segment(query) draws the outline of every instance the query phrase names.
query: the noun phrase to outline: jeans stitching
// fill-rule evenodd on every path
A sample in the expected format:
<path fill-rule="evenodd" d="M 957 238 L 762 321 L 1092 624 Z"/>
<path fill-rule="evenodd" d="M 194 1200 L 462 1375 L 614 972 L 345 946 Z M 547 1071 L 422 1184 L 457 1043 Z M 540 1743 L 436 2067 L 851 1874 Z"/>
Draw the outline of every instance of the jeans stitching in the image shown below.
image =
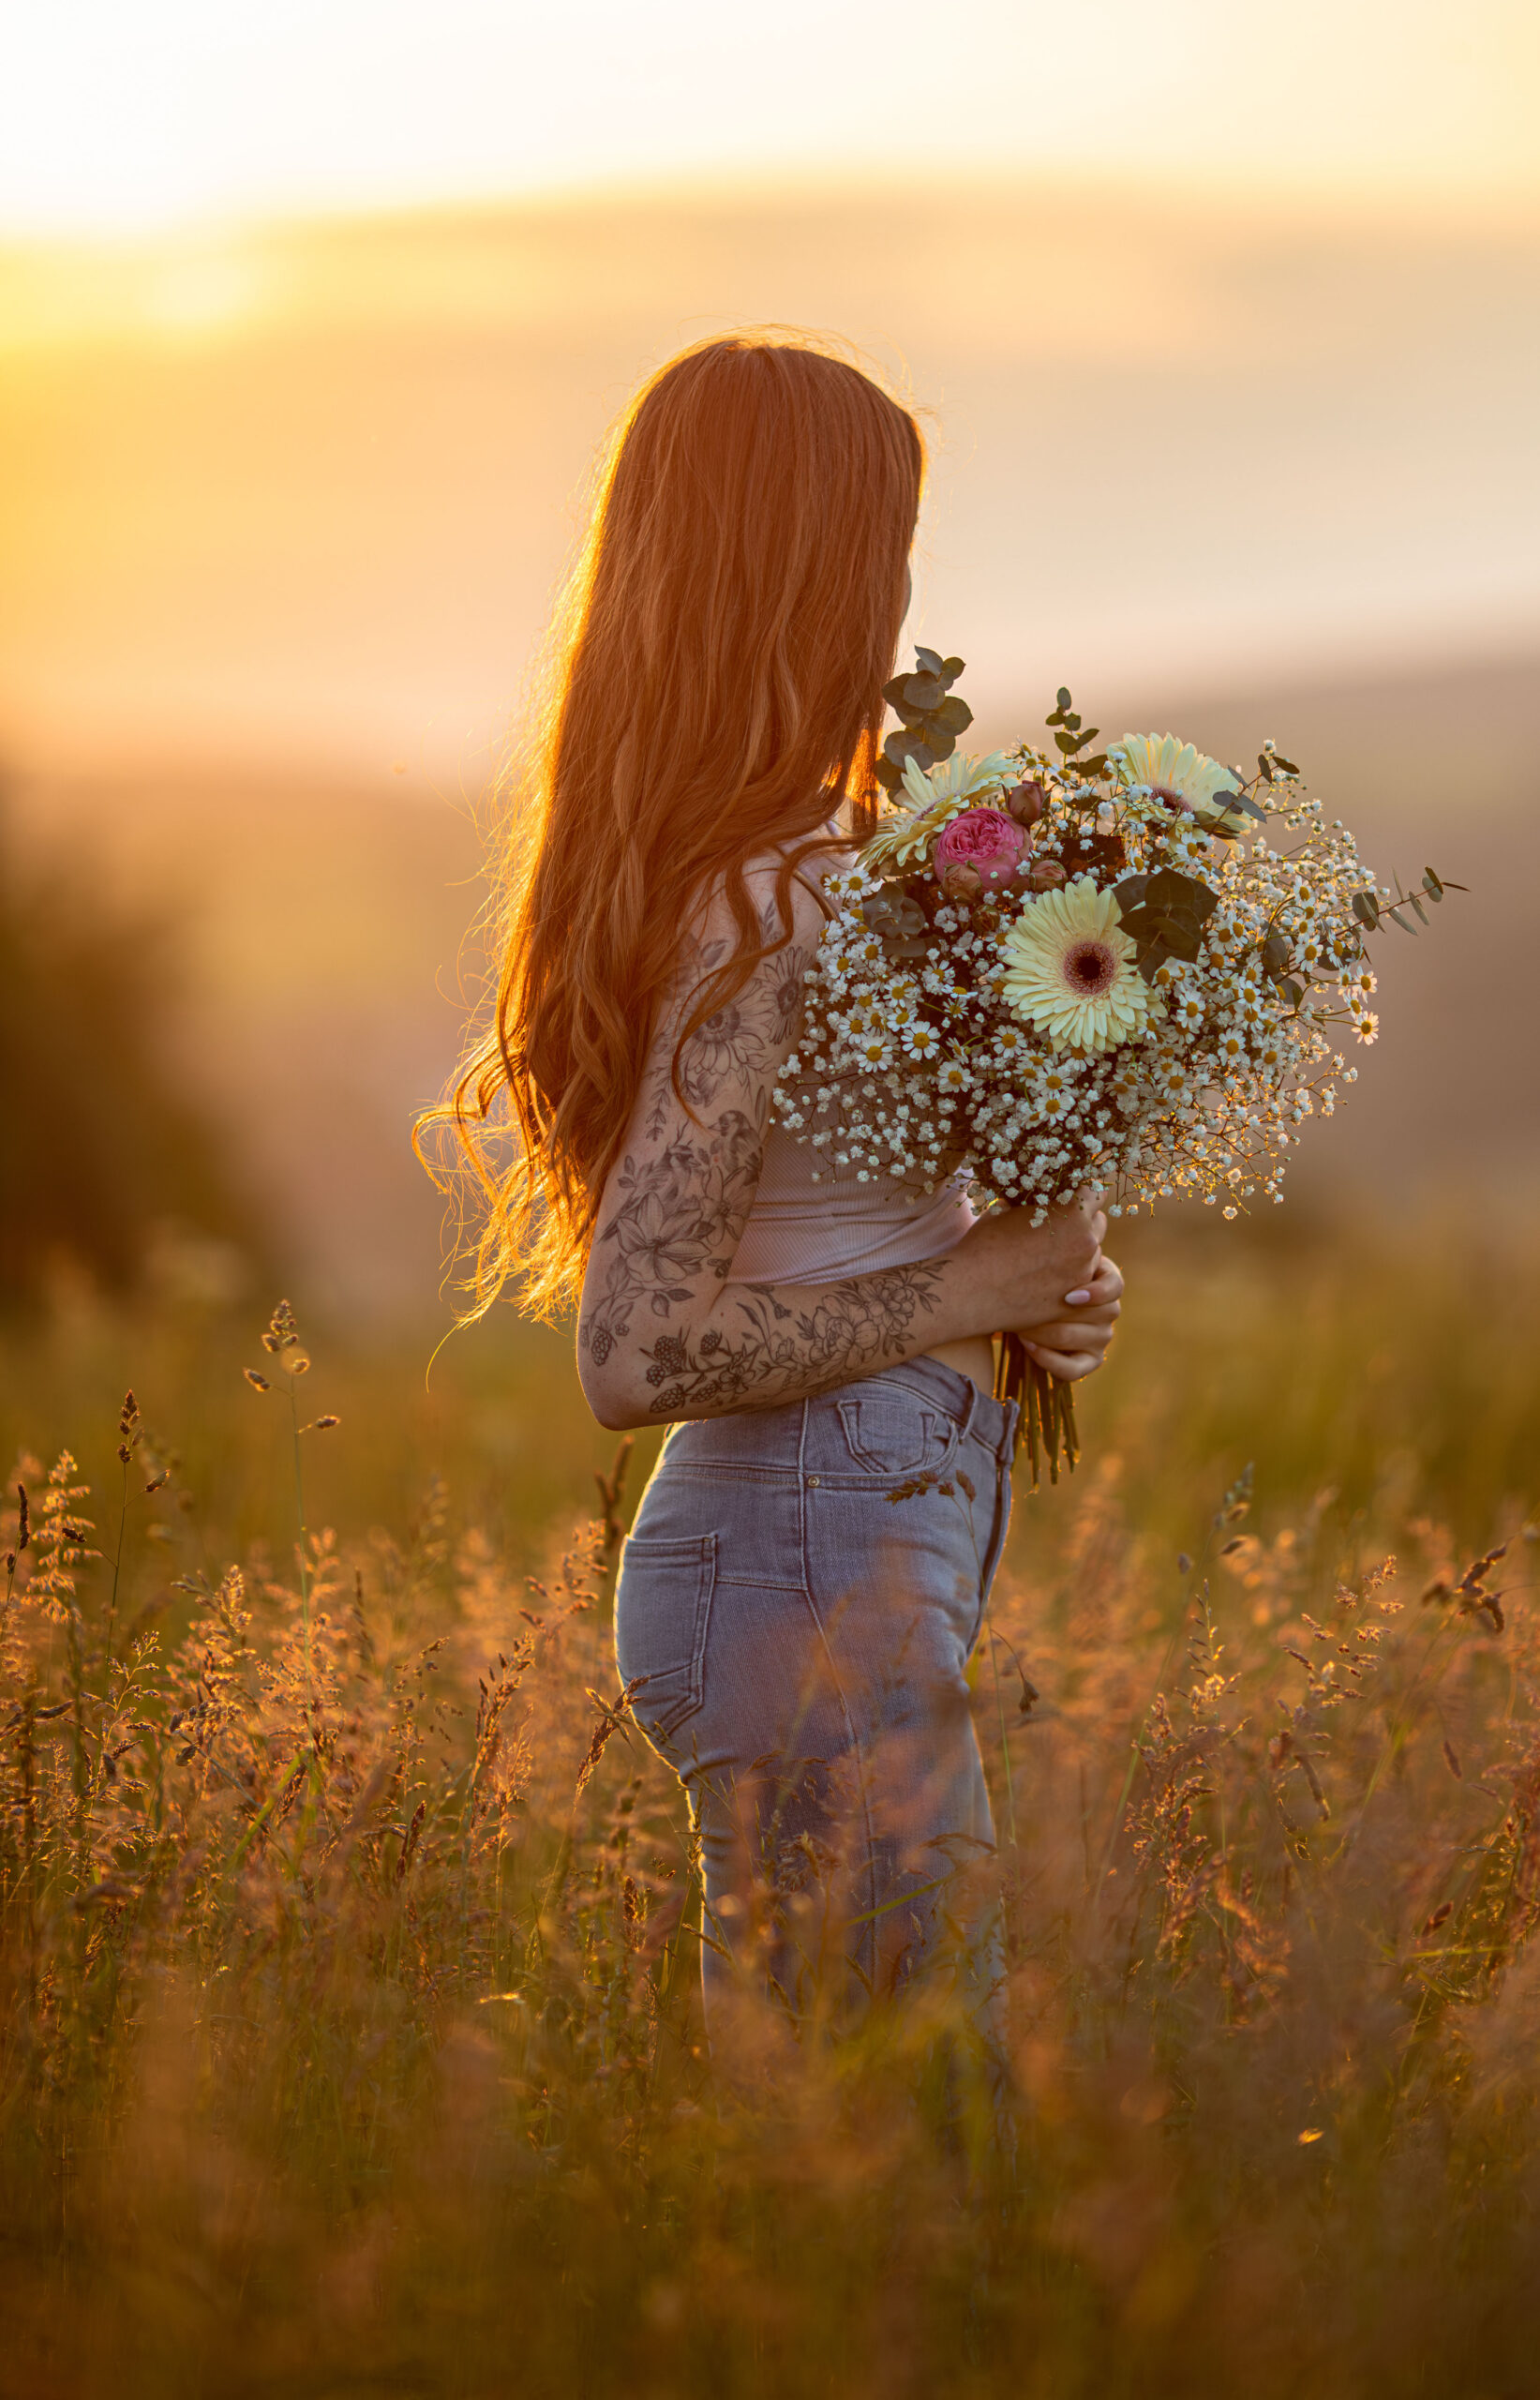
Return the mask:
<path fill-rule="evenodd" d="M 851 1754 L 856 1766 L 860 1800 L 860 1816 L 866 1845 L 866 1906 L 872 1912 L 877 1905 L 875 1840 L 871 1817 L 866 1761 L 854 1718 L 813 1588 L 808 1525 L 809 1497 L 805 1473 L 800 1479 L 799 1537 L 802 1577 L 802 1595 L 830 1673 Z M 799 1456 L 800 1466 L 805 1464 L 811 1402 L 803 1401 Z"/>

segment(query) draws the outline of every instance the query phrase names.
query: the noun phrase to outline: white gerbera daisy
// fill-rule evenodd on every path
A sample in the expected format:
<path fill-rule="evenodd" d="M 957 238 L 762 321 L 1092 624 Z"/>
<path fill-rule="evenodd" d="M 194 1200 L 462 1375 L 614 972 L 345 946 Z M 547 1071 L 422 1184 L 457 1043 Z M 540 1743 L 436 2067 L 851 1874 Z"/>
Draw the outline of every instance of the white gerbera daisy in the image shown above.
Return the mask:
<path fill-rule="evenodd" d="M 1007 969 L 1004 998 L 1016 1014 L 1033 1022 L 1055 1048 L 1102 1052 L 1114 1046 L 1148 1023 L 1153 996 L 1135 968 L 1136 944 L 1121 928 L 1119 905 L 1113 891 L 1099 891 L 1092 877 L 1082 876 L 1027 906 L 1000 946 Z"/>
<path fill-rule="evenodd" d="M 1109 746 L 1107 757 L 1119 780 L 1128 788 L 1143 788 L 1181 812 L 1194 815 L 1205 827 L 1221 826 L 1234 833 L 1246 829 L 1246 814 L 1224 806 L 1225 795 L 1233 796 L 1237 783 L 1233 772 L 1171 734 L 1143 736 L 1126 736 Z"/>
<path fill-rule="evenodd" d="M 996 753 L 979 758 L 958 754 L 925 772 L 911 758 L 905 762 L 903 788 L 907 804 L 901 812 L 884 818 L 861 853 L 861 868 L 879 872 L 890 865 L 912 865 L 920 863 L 934 837 L 952 818 L 986 791 L 996 790 L 1016 773 L 1014 762 L 1006 754 Z"/>

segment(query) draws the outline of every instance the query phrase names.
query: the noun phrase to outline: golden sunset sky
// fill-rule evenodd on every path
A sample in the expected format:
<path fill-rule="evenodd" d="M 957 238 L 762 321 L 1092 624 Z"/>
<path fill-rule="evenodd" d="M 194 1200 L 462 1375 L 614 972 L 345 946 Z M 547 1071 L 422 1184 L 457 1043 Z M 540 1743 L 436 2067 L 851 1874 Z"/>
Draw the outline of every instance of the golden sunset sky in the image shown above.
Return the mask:
<path fill-rule="evenodd" d="M 711 0 L 51 0 L 7 12 L 0 48 L 7 130 L 0 157 L 0 228 L 114 233 L 215 217 L 397 206 L 665 177 L 883 172 L 945 188 L 976 172 L 1084 168 L 1231 188 L 1236 178 L 1341 192 L 1533 199 L 1540 186 L 1533 112 L 1540 75 L 1540 13 L 1526 0 L 787 0 L 754 13 Z"/>
<path fill-rule="evenodd" d="M 934 452 L 911 631 L 965 654 L 981 715 L 1058 682 L 1211 685 L 1512 647 L 1540 630 L 1540 12 L 1531 0 L 1297 0 L 1286 10 L 1222 0 L 793 1 L 752 16 L 711 0 L 569 1 L 52 0 L 0 26 L 0 754 L 48 766 L 165 758 L 308 761 L 475 786 L 500 747 L 576 528 L 579 491 L 605 429 L 638 377 L 694 337 L 750 321 L 806 323 L 848 337 L 926 411 Z"/>

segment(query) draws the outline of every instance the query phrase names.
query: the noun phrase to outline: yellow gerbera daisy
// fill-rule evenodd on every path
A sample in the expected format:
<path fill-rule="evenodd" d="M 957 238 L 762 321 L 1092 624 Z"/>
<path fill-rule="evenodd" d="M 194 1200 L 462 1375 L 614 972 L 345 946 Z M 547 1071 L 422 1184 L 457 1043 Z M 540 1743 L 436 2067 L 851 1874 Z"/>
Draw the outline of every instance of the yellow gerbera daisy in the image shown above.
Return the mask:
<path fill-rule="evenodd" d="M 908 807 L 880 821 L 877 830 L 861 853 L 861 867 L 880 872 L 891 865 L 918 865 L 943 827 L 982 794 L 1004 785 L 1016 772 L 1013 760 L 1004 753 L 977 758 L 958 754 L 924 772 L 912 758 L 905 762 L 903 788 Z"/>
<path fill-rule="evenodd" d="M 1234 772 L 1170 733 L 1163 735 L 1127 736 L 1108 747 L 1108 759 L 1125 787 L 1143 786 L 1176 808 L 1193 814 L 1205 825 L 1220 825 L 1234 833 L 1245 830 L 1245 814 L 1223 806 L 1225 796 L 1233 796 L 1237 786 Z"/>
<path fill-rule="evenodd" d="M 1083 876 L 1030 903 L 1000 945 L 1006 967 L 1004 998 L 1015 1013 L 1034 1023 L 1054 1048 L 1099 1052 L 1113 1048 L 1144 1027 L 1152 1012 L 1152 994 L 1135 966 L 1136 943 L 1120 926 L 1121 910 L 1114 892 L 1099 890 L 1092 877 Z"/>

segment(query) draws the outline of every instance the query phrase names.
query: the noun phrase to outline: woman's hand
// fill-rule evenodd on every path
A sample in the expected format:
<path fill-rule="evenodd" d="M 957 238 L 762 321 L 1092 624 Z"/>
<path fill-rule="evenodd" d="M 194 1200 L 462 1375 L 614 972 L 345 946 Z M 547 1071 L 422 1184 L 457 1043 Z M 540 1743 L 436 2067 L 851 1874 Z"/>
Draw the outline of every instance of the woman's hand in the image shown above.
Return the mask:
<path fill-rule="evenodd" d="M 1095 1291 L 1106 1222 L 1098 1190 L 1080 1192 L 1070 1203 L 1052 1208 L 1041 1225 L 1034 1225 L 1028 1209 L 1010 1208 L 987 1214 L 948 1258 L 966 1289 L 970 1320 L 956 1327 L 957 1334 L 993 1334 L 1002 1328 L 1044 1328 L 1098 1302 L 1070 1303 L 1069 1295 Z"/>
<path fill-rule="evenodd" d="M 1094 1274 L 1066 1296 L 1064 1311 L 1042 1323 L 1013 1328 L 1034 1361 L 1060 1381 L 1072 1382 L 1090 1374 L 1104 1363 L 1121 1310 L 1123 1278 L 1114 1262 L 1099 1254 Z"/>

